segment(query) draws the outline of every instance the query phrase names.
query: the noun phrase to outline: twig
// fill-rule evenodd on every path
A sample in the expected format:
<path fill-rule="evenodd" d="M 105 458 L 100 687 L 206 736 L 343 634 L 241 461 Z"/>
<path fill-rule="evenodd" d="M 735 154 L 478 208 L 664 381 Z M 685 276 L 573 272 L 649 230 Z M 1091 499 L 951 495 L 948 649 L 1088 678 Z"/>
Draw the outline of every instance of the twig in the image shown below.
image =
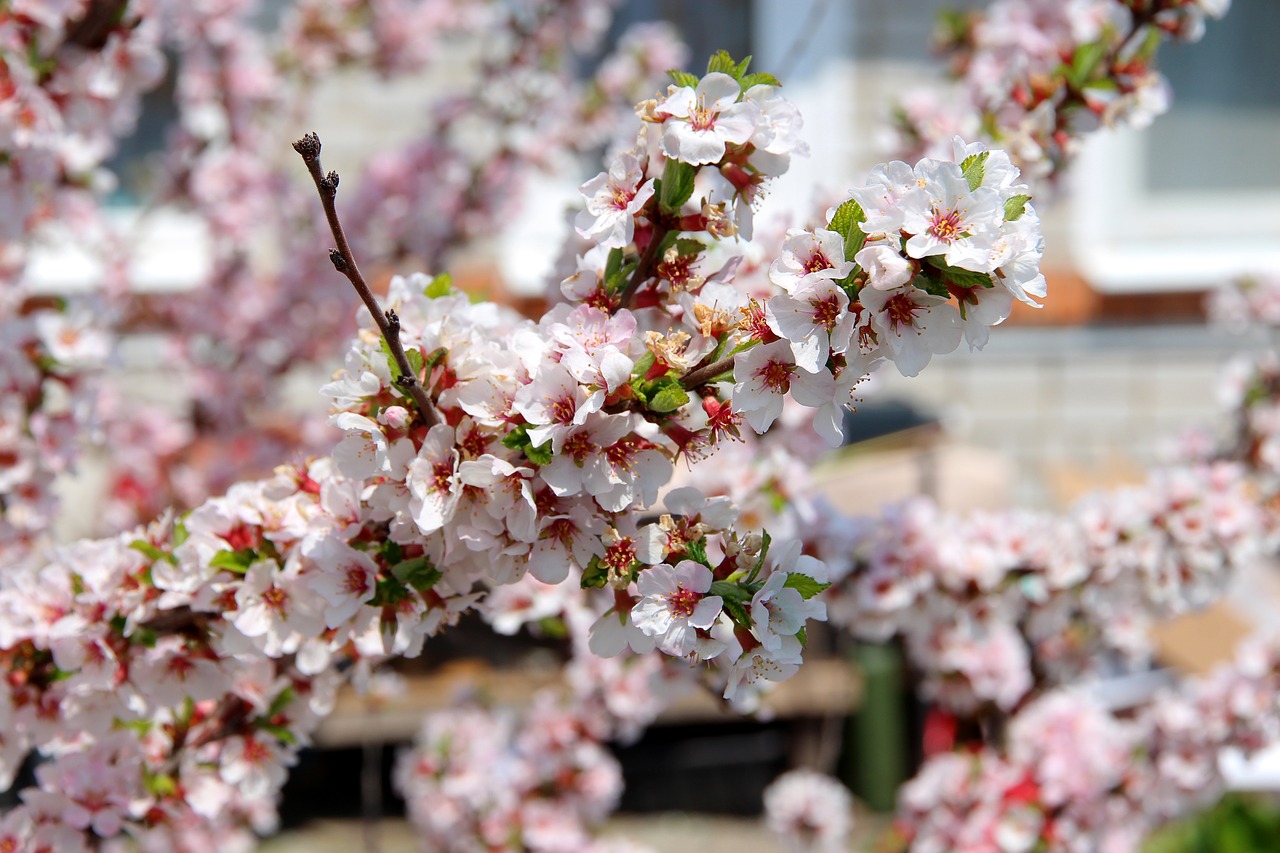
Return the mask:
<path fill-rule="evenodd" d="M 707 383 L 721 374 L 731 369 L 734 365 L 734 356 L 729 356 L 702 367 L 696 368 L 685 375 L 681 380 L 682 387 L 686 390 L 692 390 Z"/>
<path fill-rule="evenodd" d="M 336 172 L 323 173 L 320 164 L 321 143 L 317 134 L 309 133 L 293 144 L 294 149 L 301 155 L 316 186 L 337 248 L 330 250 L 330 259 L 337 270 L 348 278 L 376 322 L 400 371 L 397 383 L 415 401 L 420 419 L 427 429 L 440 423 L 440 417 L 407 358 L 400 340 L 400 321 L 394 310 L 382 310 L 358 268 L 336 211 L 335 199 L 339 178 Z"/>
<path fill-rule="evenodd" d="M 653 229 L 650 240 L 626 286 L 619 294 L 619 304 L 627 305 L 641 285 L 654 275 L 656 270 L 658 250 L 670 231 L 669 226 L 664 222 L 662 217 L 658 214 L 653 221 Z"/>

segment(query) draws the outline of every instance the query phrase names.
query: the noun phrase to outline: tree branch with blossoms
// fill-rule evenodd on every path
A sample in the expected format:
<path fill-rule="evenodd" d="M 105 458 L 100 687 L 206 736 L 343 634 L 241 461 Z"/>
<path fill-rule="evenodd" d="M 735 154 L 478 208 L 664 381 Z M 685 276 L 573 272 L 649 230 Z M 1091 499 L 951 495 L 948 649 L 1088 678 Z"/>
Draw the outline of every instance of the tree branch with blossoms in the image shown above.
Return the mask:
<path fill-rule="evenodd" d="M 324 208 L 325 216 L 337 246 L 329 253 L 335 269 L 347 277 L 377 325 L 399 372 L 395 383 L 414 400 L 419 419 L 428 430 L 440 422 L 435 407 L 418 378 L 419 367 L 415 368 L 407 356 L 400 339 L 400 321 L 394 310 L 382 310 L 357 265 L 336 210 L 336 198 L 339 176 L 334 170 L 324 173 L 320 163 L 321 142 L 315 133 L 309 133 L 294 143 L 293 147 L 302 158 L 314 182 Z"/>

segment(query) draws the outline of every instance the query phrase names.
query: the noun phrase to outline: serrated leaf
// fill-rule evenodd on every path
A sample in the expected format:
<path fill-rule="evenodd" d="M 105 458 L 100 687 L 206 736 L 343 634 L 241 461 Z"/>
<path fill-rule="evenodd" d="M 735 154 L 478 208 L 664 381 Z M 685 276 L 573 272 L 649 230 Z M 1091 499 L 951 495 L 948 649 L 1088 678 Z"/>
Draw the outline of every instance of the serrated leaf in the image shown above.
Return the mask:
<path fill-rule="evenodd" d="M 677 160 L 668 158 L 666 162 L 661 182 L 659 205 L 662 211 L 669 214 L 675 214 L 692 195 L 697 169 L 693 165 Z"/>
<path fill-rule="evenodd" d="M 926 263 L 935 269 L 943 284 L 950 283 L 961 288 L 981 287 L 990 288 L 995 286 L 990 274 L 951 266 L 945 263 L 940 256 L 932 256 L 926 259 Z M 944 288 L 943 293 L 936 295 L 948 295 Z"/>
<path fill-rule="evenodd" d="M 749 629 L 753 626 L 753 622 L 746 608 L 742 602 L 734 599 L 725 598 L 723 601 L 723 610 L 731 618 L 734 623 L 743 627 Z"/>
<path fill-rule="evenodd" d="M 867 236 L 860 226 L 866 220 L 866 215 L 858 202 L 851 198 L 838 207 L 828 225 L 829 229 L 841 235 L 844 241 L 845 260 L 851 260 L 863 247 Z"/>
<path fill-rule="evenodd" d="M 676 69 L 668 69 L 667 74 L 678 87 L 696 88 L 699 81 L 698 77 L 691 73 Z"/>
<path fill-rule="evenodd" d="M 634 364 L 631 374 L 634 380 L 642 380 L 653 366 L 656 360 L 654 353 L 646 351 Z"/>
<path fill-rule="evenodd" d="M 1026 204 L 1031 200 L 1031 196 L 1023 194 L 1017 194 L 1006 200 L 1004 207 L 1004 217 L 1006 221 L 1015 221 L 1021 217 L 1025 210 Z"/>
<path fill-rule="evenodd" d="M 805 599 L 809 599 L 830 587 L 830 583 L 822 583 L 811 577 L 802 573 L 789 573 L 783 585 L 786 588 L 795 589 Z"/>
<path fill-rule="evenodd" d="M 699 254 L 707 249 L 707 245 L 700 241 L 692 238 L 678 238 L 674 243 L 677 255 L 683 257 L 695 255 Z"/>
<path fill-rule="evenodd" d="M 441 571 L 432 565 L 429 559 L 424 555 L 399 562 L 391 567 L 391 572 L 396 579 L 420 592 L 430 589 L 442 576 Z"/>
<path fill-rule="evenodd" d="M 608 581 L 608 568 L 602 564 L 597 556 L 593 556 L 583 571 L 580 582 L 580 587 L 584 589 L 593 588 L 602 588 L 606 586 Z"/>
<path fill-rule="evenodd" d="M 743 76 L 741 80 L 741 86 L 744 91 L 749 89 L 757 85 L 766 85 L 778 87 L 782 85 L 778 79 L 773 75 L 765 72 L 755 72 L 750 74 Z"/>
<path fill-rule="evenodd" d="M 621 267 L 605 279 L 604 284 L 604 289 L 606 293 L 614 294 L 619 292 L 626 287 L 632 274 L 638 266 L 638 259 L 633 259 Z"/>
<path fill-rule="evenodd" d="M 706 542 L 704 538 L 686 543 L 685 551 L 686 558 L 702 564 L 711 569 L 709 560 L 706 551 Z"/>
<path fill-rule="evenodd" d="M 528 424 L 519 424 L 501 438 L 501 442 L 505 447 L 515 450 L 520 450 L 529 445 L 528 428 Z"/>
<path fill-rule="evenodd" d="M 409 597 L 409 589 L 397 579 L 393 577 L 381 577 L 376 581 L 375 593 L 369 604 L 376 607 L 383 607 L 396 604 Z"/>
<path fill-rule="evenodd" d="M 170 553 L 164 551 L 153 544 L 140 539 L 132 541 L 129 547 L 134 550 L 138 551 L 154 562 L 162 560 L 176 566 L 177 559 Z"/>
<path fill-rule="evenodd" d="M 434 299 L 448 295 L 452 290 L 452 279 L 450 274 L 446 273 L 441 273 L 433 278 L 429 284 L 424 289 L 424 295 L 429 298 Z"/>
<path fill-rule="evenodd" d="M 222 568 L 237 574 L 245 574 L 257 557 L 257 552 L 251 547 L 234 551 L 226 549 L 217 552 L 209 562 L 210 568 Z"/>
<path fill-rule="evenodd" d="M 975 191 L 981 186 L 985 176 L 985 164 L 989 156 L 989 152 L 984 151 L 967 157 L 960 163 L 963 174 L 967 181 L 971 191 Z"/>
<path fill-rule="evenodd" d="M 549 465 L 554 456 L 551 444 L 549 440 L 542 445 L 536 447 L 531 444 L 524 448 L 525 457 L 532 463 L 539 466 Z"/>
<path fill-rule="evenodd" d="M 650 410 L 662 414 L 666 414 L 677 410 L 689 402 L 690 396 L 677 380 L 669 378 L 656 379 L 657 388 L 651 392 L 647 405 Z"/>
<path fill-rule="evenodd" d="M 737 65 L 727 51 L 723 50 L 719 50 L 710 58 L 707 68 L 707 73 L 724 73 L 736 77 Z"/>

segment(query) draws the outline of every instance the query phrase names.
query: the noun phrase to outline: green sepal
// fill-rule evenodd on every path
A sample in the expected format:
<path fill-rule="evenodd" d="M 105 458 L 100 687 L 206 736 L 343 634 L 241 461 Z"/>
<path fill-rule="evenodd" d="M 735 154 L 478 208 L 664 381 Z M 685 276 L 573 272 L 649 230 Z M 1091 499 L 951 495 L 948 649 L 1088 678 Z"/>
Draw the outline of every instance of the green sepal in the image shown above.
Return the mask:
<path fill-rule="evenodd" d="M 1031 200 L 1031 196 L 1023 194 L 1017 194 L 1007 199 L 1004 205 L 1004 217 L 1006 221 L 1015 221 L 1021 217 L 1025 211 L 1026 204 Z"/>
<path fill-rule="evenodd" d="M 604 588 L 608 581 L 608 572 L 607 567 L 603 565 L 597 556 L 593 556 L 583 571 L 580 582 L 580 587 L 584 589 L 593 588 Z"/>
<path fill-rule="evenodd" d="M 697 168 L 690 164 L 669 157 L 666 161 L 659 189 L 659 206 L 661 211 L 668 214 L 676 214 L 684 204 L 691 197 L 694 187 Z"/>
<path fill-rule="evenodd" d="M 398 562 L 391 567 L 391 572 L 396 579 L 420 592 L 431 589 L 442 577 L 442 572 L 431 564 L 430 560 L 425 555 Z"/>
<path fill-rule="evenodd" d="M 809 599 L 830 587 L 830 583 L 823 583 L 803 573 L 788 573 L 787 578 L 783 585 L 786 588 L 795 589 L 805 599 Z"/>
<path fill-rule="evenodd" d="M 699 78 L 691 73 L 676 69 L 668 69 L 667 74 L 678 87 L 696 88 Z"/>
<path fill-rule="evenodd" d="M 251 548 L 234 550 L 223 549 L 216 553 L 209 562 L 210 568 L 220 568 L 225 569 L 235 574 L 245 574 L 250 566 L 254 563 L 258 556 L 257 552 Z"/>
<path fill-rule="evenodd" d="M 173 565 L 177 565 L 177 559 L 170 553 L 164 551 L 153 544 L 143 540 L 140 539 L 132 541 L 129 547 L 141 553 L 153 562 L 162 560 Z"/>
<path fill-rule="evenodd" d="M 930 256 L 924 260 L 930 266 L 934 268 L 944 283 L 948 282 L 962 288 L 981 287 L 990 288 L 995 286 L 990 274 L 947 265 L 941 256 Z M 940 295 L 948 295 L 945 291 Z"/>
<path fill-rule="evenodd" d="M 446 273 L 441 273 L 433 278 L 431 282 L 424 288 L 424 295 L 429 298 L 433 299 L 445 296 L 450 294 L 452 290 L 452 279 L 450 274 Z"/>
<path fill-rule="evenodd" d="M 982 185 L 985 175 L 985 164 L 991 152 L 984 151 L 967 157 L 961 162 L 961 169 L 971 191 L 975 191 Z"/>

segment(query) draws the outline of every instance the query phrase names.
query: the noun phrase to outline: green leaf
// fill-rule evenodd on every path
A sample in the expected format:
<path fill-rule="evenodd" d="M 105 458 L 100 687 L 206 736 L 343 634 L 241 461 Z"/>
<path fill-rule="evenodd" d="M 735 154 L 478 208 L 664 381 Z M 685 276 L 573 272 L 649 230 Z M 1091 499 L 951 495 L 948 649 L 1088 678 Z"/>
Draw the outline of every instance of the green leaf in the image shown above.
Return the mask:
<path fill-rule="evenodd" d="M 414 363 L 414 355 L 418 354 L 421 364 L 414 367 L 420 374 L 424 369 L 429 372 L 445 359 L 448 354 L 448 350 L 443 347 L 440 347 L 432 351 L 424 360 L 417 350 L 411 350 L 406 353 L 412 366 Z"/>
<path fill-rule="evenodd" d="M 989 273 L 974 271 L 948 265 L 943 261 L 941 256 L 932 256 L 924 260 L 929 265 L 936 269 L 943 282 L 948 282 L 962 288 L 979 287 L 990 288 L 995 285 Z"/>
<path fill-rule="evenodd" d="M 664 377 L 654 380 L 655 387 L 649 396 L 647 405 L 650 410 L 662 414 L 674 412 L 689 402 L 690 396 L 675 378 Z"/>
<path fill-rule="evenodd" d="M 925 269 L 915 276 L 911 282 L 912 286 L 925 292 L 948 300 L 951 295 L 940 275 L 936 270 L 930 271 Z"/>
<path fill-rule="evenodd" d="M 624 248 L 613 248 L 610 252 L 607 258 L 604 273 L 604 278 L 606 281 L 613 277 L 621 268 L 623 264 L 624 252 Z"/>
<path fill-rule="evenodd" d="M 235 551 L 224 549 L 215 554 L 208 564 L 212 568 L 222 568 L 236 574 L 244 574 L 257 558 L 257 552 L 251 548 L 246 548 Z"/>
<path fill-rule="evenodd" d="M 527 446 L 530 442 L 528 435 L 528 424 L 519 424 L 501 438 L 501 442 L 505 447 L 515 450 L 520 450 Z"/>
<path fill-rule="evenodd" d="M 757 85 L 766 85 L 778 87 L 782 85 L 774 75 L 763 72 L 757 72 L 744 76 L 740 81 L 742 89 L 745 91 Z"/>
<path fill-rule="evenodd" d="M 965 158 L 960 165 L 971 191 L 978 189 L 982 184 L 985 174 L 985 165 L 990 153 L 984 151 Z"/>
<path fill-rule="evenodd" d="M 399 562 L 403 559 L 403 549 L 399 544 L 389 539 L 383 539 L 379 545 L 378 552 L 387 563 L 393 565 Z"/>
<path fill-rule="evenodd" d="M 783 584 L 784 588 L 796 589 L 804 599 L 809 599 L 830 587 L 830 583 L 822 583 L 811 577 L 802 573 L 789 573 L 786 580 Z"/>
<path fill-rule="evenodd" d="M 865 213 L 858 202 L 854 199 L 849 199 L 837 208 L 828 226 L 830 230 L 840 234 L 844 240 L 845 259 L 851 261 L 854 257 L 863 247 L 867 236 L 860 226 L 866 219 Z"/>
<path fill-rule="evenodd" d="M 189 533 L 185 524 L 185 515 L 178 518 L 174 523 L 172 538 L 174 548 L 181 546 L 187 540 Z"/>
<path fill-rule="evenodd" d="M 699 254 L 707 249 L 707 245 L 698 240 L 691 238 L 677 238 L 674 243 L 677 255 L 681 257 L 685 257 Z"/>
<path fill-rule="evenodd" d="M 431 281 L 424 289 L 424 295 L 429 298 L 434 299 L 448 295 L 452 290 L 452 282 L 451 275 L 447 273 L 443 273 L 434 277 Z"/>
<path fill-rule="evenodd" d="M 154 648 L 158 639 L 157 631 L 142 626 L 136 628 L 129 638 L 131 642 L 148 648 Z"/>
<path fill-rule="evenodd" d="M 398 604 L 409 596 L 409 589 L 397 579 L 393 577 L 380 577 L 377 582 L 374 597 L 369 601 L 370 606 L 381 607 Z"/>
<path fill-rule="evenodd" d="M 656 360 L 652 352 L 646 351 L 634 364 L 633 369 L 631 374 L 634 380 L 638 380 L 643 381 L 643 378 L 653 366 Z"/>
<path fill-rule="evenodd" d="M 670 158 L 666 162 L 661 182 L 659 206 L 662 211 L 669 214 L 675 214 L 692 195 L 697 168 L 690 164 Z"/>
<path fill-rule="evenodd" d="M 699 78 L 688 72 L 676 69 L 668 69 L 667 74 L 678 87 L 696 88 Z"/>
<path fill-rule="evenodd" d="M 1079 46 L 1073 55 L 1068 78 L 1073 87 L 1080 88 L 1092 77 L 1099 64 L 1106 54 L 1107 48 L 1106 44 L 1101 41 L 1087 43 Z"/>
<path fill-rule="evenodd" d="M 164 551 L 151 543 L 139 539 L 133 541 L 129 547 L 141 553 L 153 562 L 163 560 L 173 565 L 177 565 L 177 559 L 170 553 Z"/>
<path fill-rule="evenodd" d="M 292 686 L 287 686 L 273 699 L 265 715 L 268 719 L 282 712 L 295 697 L 296 693 Z"/>
<path fill-rule="evenodd" d="M 625 264 L 605 279 L 604 284 L 604 291 L 611 294 L 617 293 L 624 289 L 627 285 L 631 275 L 638 266 L 638 258 L 630 261 Z"/>
<path fill-rule="evenodd" d="M 711 566 L 706 551 L 706 542 L 705 537 L 697 540 L 687 543 L 685 549 L 686 558 L 702 564 L 711 569 Z"/>
<path fill-rule="evenodd" d="M 584 570 L 579 584 L 583 589 L 594 588 L 602 588 L 606 586 L 608 581 L 608 574 L 607 567 L 603 565 L 597 556 L 593 556 Z"/>
<path fill-rule="evenodd" d="M 150 795 L 161 799 L 175 795 L 178 791 L 178 785 L 172 775 L 160 773 L 154 774 L 144 770 L 143 775 L 144 787 Z"/>
<path fill-rule="evenodd" d="M 807 646 L 807 630 L 803 626 L 796 632 L 795 636 L 801 645 L 803 647 Z"/>
<path fill-rule="evenodd" d="M 771 537 L 767 530 L 761 532 L 762 542 L 760 552 L 749 576 L 750 580 L 754 581 L 763 567 L 771 544 Z"/>
<path fill-rule="evenodd" d="M 420 556 L 399 562 L 391 567 L 392 575 L 403 583 L 420 592 L 430 589 L 442 576 L 441 571 L 434 567 L 426 556 Z"/>
<path fill-rule="evenodd" d="M 257 728 L 270 734 L 283 744 L 293 745 L 296 741 L 296 737 L 292 731 L 285 726 L 270 723 L 265 721 L 257 722 Z"/>
<path fill-rule="evenodd" d="M 549 465 L 554 456 L 551 444 L 549 440 L 545 443 L 536 447 L 531 444 L 524 448 L 525 457 L 532 463 L 539 466 Z"/>
<path fill-rule="evenodd" d="M 563 619 L 555 616 L 550 616 L 540 619 L 537 624 L 539 630 L 546 638 L 561 640 L 568 638 L 569 634 L 568 628 Z"/>
<path fill-rule="evenodd" d="M 707 68 L 707 73 L 724 73 L 736 78 L 740 75 L 737 72 L 738 66 L 727 51 L 723 50 L 719 50 L 710 58 Z"/>
<path fill-rule="evenodd" d="M 723 611 L 730 616 L 734 623 L 748 629 L 752 627 L 753 622 L 746 607 L 741 601 L 735 599 L 723 598 Z"/>
<path fill-rule="evenodd" d="M 1004 217 L 1006 221 L 1015 221 L 1021 217 L 1025 210 L 1026 203 L 1031 200 L 1031 196 L 1023 194 L 1017 194 L 1006 200 L 1004 207 Z"/>

